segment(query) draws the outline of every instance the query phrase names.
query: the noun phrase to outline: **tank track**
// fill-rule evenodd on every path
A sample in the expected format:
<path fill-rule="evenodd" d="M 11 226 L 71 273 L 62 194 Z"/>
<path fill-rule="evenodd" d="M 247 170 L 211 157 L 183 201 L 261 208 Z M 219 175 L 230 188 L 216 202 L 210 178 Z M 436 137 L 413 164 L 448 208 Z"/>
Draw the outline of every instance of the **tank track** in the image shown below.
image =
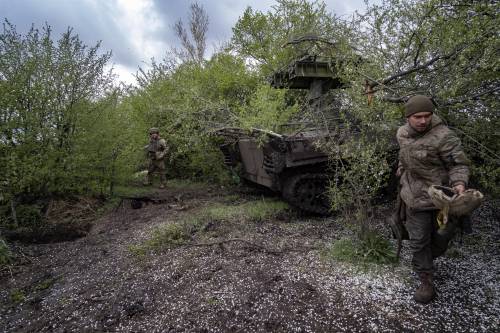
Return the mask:
<path fill-rule="evenodd" d="M 325 216 L 330 214 L 330 205 L 327 193 L 327 186 L 329 182 L 329 178 L 327 174 L 322 172 L 312 172 L 310 173 L 295 173 L 286 178 L 283 187 L 283 196 L 286 201 L 302 210 L 316 214 Z"/>

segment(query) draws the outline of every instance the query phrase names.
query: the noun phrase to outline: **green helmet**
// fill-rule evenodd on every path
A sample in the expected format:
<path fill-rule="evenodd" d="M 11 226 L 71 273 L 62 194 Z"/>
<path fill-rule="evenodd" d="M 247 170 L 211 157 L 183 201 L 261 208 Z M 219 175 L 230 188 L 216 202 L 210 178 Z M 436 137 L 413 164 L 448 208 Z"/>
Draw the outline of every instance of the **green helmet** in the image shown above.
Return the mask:
<path fill-rule="evenodd" d="M 413 96 L 406 102 L 405 107 L 405 117 L 408 117 L 407 118 L 416 113 L 423 112 L 428 112 L 433 113 L 435 108 L 435 107 L 432 101 L 429 97 L 422 95 L 417 95 Z"/>
<path fill-rule="evenodd" d="M 157 128 L 153 128 L 155 127 L 149 129 L 149 133 L 150 135 L 154 133 L 159 134 L 159 129 Z"/>

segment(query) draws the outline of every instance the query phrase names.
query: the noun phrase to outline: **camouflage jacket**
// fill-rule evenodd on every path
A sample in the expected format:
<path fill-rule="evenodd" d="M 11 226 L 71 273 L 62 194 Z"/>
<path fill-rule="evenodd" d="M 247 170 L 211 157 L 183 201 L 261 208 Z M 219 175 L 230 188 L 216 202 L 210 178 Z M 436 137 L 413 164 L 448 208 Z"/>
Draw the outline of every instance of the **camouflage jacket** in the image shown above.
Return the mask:
<path fill-rule="evenodd" d="M 150 143 L 145 147 L 148 153 L 148 157 L 153 160 L 163 160 L 168 152 L 168 148 L 164 139 L 160 138 L 156 140 L 150 140 Z"/>
<path fill-rule="evenodd" d="M 460 183 L 467 185 L 469 174 L 469 162 L 463 151 L 460 141 L 456 134 L 447 127 L 437 115 L 433 115 L 430 127 L 426 132 L 421 133 L 416 131 L 407 124 L 398 128 L 397 137 L 400 149 L 399 154 L 399 164 L 401 175 L 400 183 L 401 187 L 401 197 L 408 207 L 416 209 L 428 209 L 434 207 L 427 192 L 428 188 L 432 185 L 439 185 L 454 186 Z"/>

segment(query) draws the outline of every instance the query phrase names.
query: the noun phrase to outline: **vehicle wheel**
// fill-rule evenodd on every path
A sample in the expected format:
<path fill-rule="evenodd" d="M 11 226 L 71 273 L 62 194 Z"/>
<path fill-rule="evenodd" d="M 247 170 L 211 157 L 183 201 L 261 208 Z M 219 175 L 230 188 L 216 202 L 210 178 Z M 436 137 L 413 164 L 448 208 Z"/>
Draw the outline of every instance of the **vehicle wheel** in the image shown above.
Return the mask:
<path fill-rule="evenodd" d="M 328 215 L 330 212 L 330 203 L 326 192 L 329 179 L 328 175 L 324 173 L 305 173 L 303 174 L 295 174 L 286 179 L 283 189 L 283 197 L 292 205 L 302 210 L 321 215 Z"/>

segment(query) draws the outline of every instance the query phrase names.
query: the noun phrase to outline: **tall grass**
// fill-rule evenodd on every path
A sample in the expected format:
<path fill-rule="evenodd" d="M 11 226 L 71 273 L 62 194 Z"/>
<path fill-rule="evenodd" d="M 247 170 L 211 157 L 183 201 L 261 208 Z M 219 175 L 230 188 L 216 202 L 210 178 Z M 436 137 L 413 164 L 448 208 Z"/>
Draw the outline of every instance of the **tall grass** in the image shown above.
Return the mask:
<path fill-rule="evenodd" d="M 337 260 L 358 264 L 360 263 L 365 264 L 371 263 L 378 264 L 391 264 L 396 263 L 396 252 L 389 240 L 382 235 L 373 230 L 367 232 L 360 238 L 343 238 L 335 241 L 327 251 L 327 256 Z"/>

